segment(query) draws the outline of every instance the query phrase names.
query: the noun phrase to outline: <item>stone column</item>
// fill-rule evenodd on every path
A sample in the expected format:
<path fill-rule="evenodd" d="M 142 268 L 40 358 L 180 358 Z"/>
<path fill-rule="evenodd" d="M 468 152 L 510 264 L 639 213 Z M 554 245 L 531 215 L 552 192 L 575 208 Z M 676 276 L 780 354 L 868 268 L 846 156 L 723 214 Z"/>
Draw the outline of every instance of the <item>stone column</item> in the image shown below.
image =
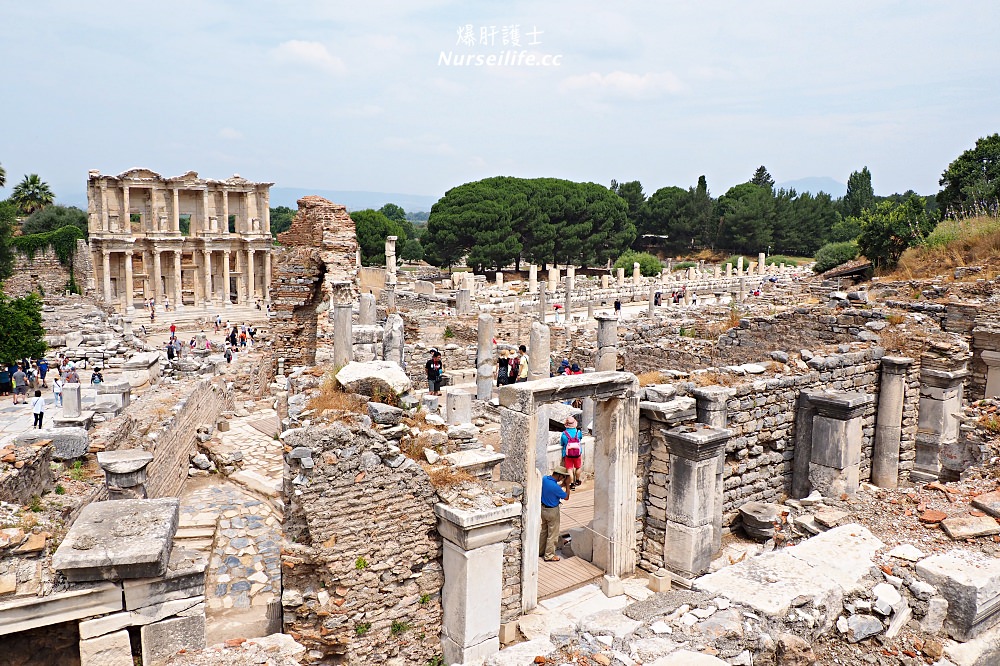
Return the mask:
<path fill-rule="evenodd" d="M 548 270 L 548 281 L 547 289 L 553 293 L 557 292 L 560 278 L 560 270 L 556 267 L 550 267 Z"/>
<path fill-rule="evenodd" d="M 566 290 L 564 298 L 564 322 L 568 325 L 571 319 L 572 303 L 572 282 L 571 278 L 567 277 Z"/>
<path fill-rule="evenodd" d="M 101 451 L 97 453 L 97 462 L 105 472 L 109 500 L 138 499 L 147 499 L 145 484 L 147 473 L 146 468 L 153 459 L 153 454 L 140 449 L 121 449 L 112 451 Z"/>
<path fill-rule="evenodd" d="M 539 313 L 539 321 L 544 322 L 546 321 L 547 313 L 547 292 L 546 285 L 542 284 L 539 290 L 539 299 L 538 303 Z"/>
<path fill-rule="evenodd" d="M 152 296 L 159 304 L 161 301 L 161 297 L 163 292 L 162 281 L 162 251 L 158 248 L 154 247 L 153 252 L 153 291 Z"/>
<path fill-rule="evenodd" d="M 264 253 L 263 295 L 265 304 L 271 303 L 270 295 L 272 264 L 272 251 L 269 247 Z M 390 307 L 395 307 L 394 294 L 394 290 L 390 289 Z M 270 234 L 270 230 L 266 233 Z"/>
<path fill-rule="evenodd" d="M 119 226 L 118 233 L 131 233 L 130 205 L 130 194 L 128 185 L 123 185 L 123 209 L 119 218 Z"/>
<path fill-rule="evenodd" d="M 208 204 L 209 200 L 207 187 L 206 189 L 202 190 L 202 232 L 206 232 L 210 229 L 209 214 L 209 208 Z"/>
<path fill-rule="evenodd" d="M 172 231 L 178 233 L 179 233 L 179 214 L 180 216 L 179 207 L 179 189 L 175 187 L 172 191 Z"/>
<path fill-rule="evenodd" d="M 229 205 L 228 190 L 222 190 L 222 234 L 229 234 Z M 229 302 L 228 297 L 225 302 Z"/>
<path fill-rule="evenodd" d="M 254 249 L 250 247 L 247 251 L 247 303 L 253 305 L 256 298 L 256 284 L 254 258 Z"/>
<path fill-rule="evenodd" d="M 350 282 L 336 282 L 332 284 L 334 335 L 334 341 L 333 362 L 336 367 L 342 367 L 353 361 L 353 345 L 352 306 L 350 302 Z"/>
<path fill-rule="evenodd" d="M 983 362 L 987 366 L 985 382 L 985 391 L 984 398 L 988 398 L 1000 396 L 1000 352 L 988 350 L 984 350 L 979 353 Z"/>
<path fill-rule="evenodd" d="M 742 255 L 740 255 L 737 260 L 737 265 L 736 269 L 737 271 L 737 275 L 744 276 L 744 259 Z"/>
<path fill-rule="evenodd" d="M 173 272 L 174 278 L 174 291 L 175 309 L 179 309 L 183 308 L 183 293 L 182 270 L 182 254 L 179 248 L 173 252 L 174 268 Z"/>
<path fill-rule="evenodd" d="M 107 303 L 111 304 L 111 285 L 110 250 L 106 249 L 102 249 L 103 298 Z"/>
<path fill-rule="evenodd" d="M 809 471 L 812 448 L 813 420 L 817 411 L 811 400 L 812 391 L 801 391 L 797 399 L 795 421 L 795 437 L 791 494 L 793 498 L 800 498 L 807 497 L 811 491 L 809 476 Z"/>
<path fill-rule="evenodd" d="M 616 271 L 617 287 L 620 289 L 624 287 L 625 281 L 624 272 L 624 268 L 617 268 Z"/>
<path fill-rule="evenodd" d="M 496 271 L 495 276 L 495 283 L 497 287 L 502 287 L 504 282 L 504 274 L 500 271 Z"/>
<path fill-rule="evenodd" d="M 376 324 L 377 315 L 376 300 L 374 294 L 361 294 L 359 298 L 359 314 L 358 321 L 359 325 L 368 326 Z"/>
<path fill-rule="evenodd" d="M 489 400 L 492 396 L 494 363 L 493 350 L 493 340 L 495 331 L 493 316 L 482 312 L 478 318 L 478 334 L 476 363 L 477 367 L 477 386 L 476 397 L 480 400 Z"/>
<path fill-rule="evenodd" d="M 726 428 L 728 424 L 727 420 L 728 416 L 727 403 L 735 394 L 735 389 L 715 385 L 703 387 L 694 387 L 691 392 L 696 401 L 697 421 L 714 428 Z"/>
<path fill-rule="evenodd" d="M 223 286 L 222 301 L 224 305 L 228 307 L 231 306 L 231 298 L 230 283 L 231 279 L 230 272 L 230 250 L 223 250 L 223 273 L 222 280 Z"/>
<path fill-rule="evenodd" d="M 447 423 L 450 425 L 460 425 L 471 423 L 472 419 L 472 394 L 459 390 L 450 390 L 445 395 L 445 406 Z"/>
<path fill-rule="evenodd" d="M 866 393 L 824 393 L 813 393 L 809 398 L 817 411 L 812 423 L 812 445 L 809 468 L 809 481 L 812 488 L 819 491 L 826 497 L 838 499 L 845 494 L 849 497 L 855 496 L 859 487 L 861 454 L 863 436 L 862 427 L 863 413 L 867 406 L 873 402 L 873 396 Z"/>
<path fill-rule="evenodd" d="M 236 270 L 238 274 L 236 296 L 236 303 L 241 304 L 245 303 L 245 296 L 247 291 L 246 282 L 244 252 L 240 250 L 236 250 Z"/>
<path fill-rule="evenodd" d="M 134 312 L 133 300 L 134 296 L 133 261 L 133 250 L 125 250 L 125 265 L 124 296 L 125 312 Z"/>
<path fill-rule="evenodd" d="M 669 487 L 667 501 L 667 522 L 664 549 L 664 563 L 667 568 L 684 579 L 691 579 L 707 572 L 721 538 L 716 532 L 721 524 L 723 504 L 723 487 L 719 482 L 718 470 L 725 457 L 725 448 L 731 434 L 730 430 L 703 426 L 681 426 L 663 431 L 669 456 Z"/>
<path fill-rule="evenodd" d="M 911 358 L 886 356 L 881 359 L 881 382 L 878 401 L 871 474 L 872 484 L 882 487 L 895 489 L 898 485 L 899 456 L 906 376 L 909 367 L 915 361 Z"/>
<path fill-rule="evenodd" d="M 471 302 L 471 293 L 469 289 L 465 288 L 462 288 L 457 291 L 456 300 L 456 315 L 465 315 L 470 313 L 472 309 Z"/>
<path fill-rule="evenodd" d="M 534 321 L 531 325 L 529 337 L 529 369 L 528 380 L 533 381 L 549 377 L 550 335 L 550 328 L 542 322 Z"/>
<path fill-rule="evenodd" d="M 203 249 L 203 262 L 204 300 L 206 307 L 212 303 L 213 299 L 211 272 L 211 261 L 212 251 L 209 249 Z"/>
<path fill-rule="evenodd" d="M 762 252 L 758 254 L 758 259 L 757 266 L 759 275 L 764 275 L 766 270 L 766 254 Z"/>
<path fill-rule="evenodd" d="M 397 282 L 396 267 L 396 246 L 397 236 L 387 236 L 385 240 L 385 250 L 386 280 L 387 284 L 393 285 Z"/>
<path fill-rule="evenodd" d="M 728 278 L 732 277 L 733 271 L 733 266 L 731 263 L 727 263 L 726 266 L 726 277 Z"/>
<path fill-rule="evenodd" d="M 632 280 L 633 286 L 639 286 L 641 281 L 641 271 L 639 262 L 634 262 L 633 265 Z"/>
<path fill-rule="evenodd" d="M 596 367 L 597 371 L 617 371 L 618 352 L 617 343 L 617 321 L 613 316 L 605 315 L 597 315 L 598 326 L 597 335 L 597 360 Z"/>
<path fill-rule="evenodd" d="M 592 297 L 588 293 L 587 308 L 587 321 L 594 319 L 594 305 Z"/>
<path fill-rule="evenodd" d="M 655 305 L 655 293 L 656 287 L 652 283 L 649 288 L 648 293 L 647 313 L 650 317 L 654 317 Z"/>
<path fill-rule="evenodd" d="M 68 383 L 64 385 L 63 394 L 63 418 L 79 418 L 82 412 L 81 391 L 81 385 L 78 383 Z"/>
<path fill-rule="evenodd" d="M 746 297 L 746 278 L 741 275 L 739 279 L 739 303 L 745 301 Z"/>
<path fill-rule="evenodd" d="M 594 462 L 595 476 L 594 505 L 605 510 L 595 510 L 593 525 L 593 563 L 604 570 L 606 583 L 609 577 L 621 577 L 632 572 L 636 563 L 636 522 L 637 488 L 635 474 L 638 458 L 638 440 L 639 402 L 637 394 L 626 398 L 613 398 L 597 402 L 594 424 L 595 441 Z M 637 381 L 633 379 L 637 391 Z"/>
<path fill-rule="evenodd" d="M 606 274 L 601 274 L 601 290 L 608 290 L 610 287 L 610 275 Z"/>
<path fill-rule="evenodd" d="M 538 284 L 537 273 L 538 267 L 532 263 L 529 267 L 528 290 L 528 294 L 535 294 L 538 290 Z"/>
<path fill-rule="evenodd" d="M 714 268 L 713 274 L 713 278 L 717 280 L 721 278 L 721 273 L 719 265 L 715 265 Z"/>
<path fill-rule="evenodd" d="M 504 542 L 513 528 L 513 521 L 524 510 L 519 502 L 479 511 L 467 511 L 439 503 L 435 507 L 439 532 L 443 538 L 442 566 L 444 575 L 442 594 L 442 643 L 444 662 L 448 664 L 477 663 L 499 651 L 499 636 L 503 590 Z"/>
<path fill-rule="evenodd" d="M 957 417 L 960 413 L 964 381 L 968 374 L 964 362 L 960 362 L 950 371 L 922 367 L 920 373 L 920 395 L 918 411 L 918 430 L 916 436 L 916 455 L 910 477 L 914 482 L 923 482 L 958 476 L 952 468 L 947 475 L 943 459 L 954 452 L 959 439 L 959 422 Z"/>
<path fill-rule="evenodd" d="M 397 363 L 400 367 L 404 367 L 405 340 L 404 323 L 400 314 L 393 313 L 387 316 L 383 339 L 383 359 Z"/>
<path fill-rule="evenodd" d="M 107 193 L 107 181 L 103 179 L 100 181 L 101 199 L 101 230 L 105 233 L 109 233 L 109 217 Z"/>

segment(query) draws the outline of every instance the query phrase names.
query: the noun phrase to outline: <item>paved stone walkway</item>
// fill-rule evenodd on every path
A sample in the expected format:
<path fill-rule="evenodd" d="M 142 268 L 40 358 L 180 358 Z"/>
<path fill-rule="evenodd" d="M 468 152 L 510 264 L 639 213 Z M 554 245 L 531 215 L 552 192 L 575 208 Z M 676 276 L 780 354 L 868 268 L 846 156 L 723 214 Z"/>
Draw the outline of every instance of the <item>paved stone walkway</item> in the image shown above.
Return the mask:
<path fill-rule="evenodd" d="M 33 427 L 33 418 L 31 402 L 34 396 L 31 390 L 27 404 L 14 405 L 10 396 L 0 397 L 0 447 L 11 441 L 19 434 Z M 62 408 L 56 406 L 50 383 L 48 388 L 41 388 L 42 394 L 46 401 L 46 408 L 43 423 L 44 428 L 52 428 L 53 419 L 62 415 Z M 93 409 L 97 396 L 96 389 L 90 388 L 90 384 L 83 384 L 81 391 L 81 401 L 83 410 Z M 111 377 L 110 380 L 115 380 L 119 377 Z M 88 376 L 85 381 L 90 381 Z"/>
<path fill-rule="evenodd" d="M 283 449 L 280 441 L 273 438 L 277 434 L 278 420 L 275 410 L 256 410 L 253 415 L 248 417 L 236 417 L 230 420 L 230 431 L 218 433 L 221 444 L 217 445 L 220 451 L 227 452 L 238 450 L 243 453 L 243 460 L 241 469 L 231 476 L 231 480 L 266 498 L 280 508 L 283 470 Z"/>

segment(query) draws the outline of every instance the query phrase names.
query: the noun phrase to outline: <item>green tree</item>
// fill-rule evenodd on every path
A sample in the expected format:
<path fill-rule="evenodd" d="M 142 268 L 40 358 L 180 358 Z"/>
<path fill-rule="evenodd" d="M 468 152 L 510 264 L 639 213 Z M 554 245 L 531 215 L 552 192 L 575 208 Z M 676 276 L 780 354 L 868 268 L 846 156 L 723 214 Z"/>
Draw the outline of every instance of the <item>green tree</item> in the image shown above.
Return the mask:
<path fill-rule="evenodd" d="M 88 222 L 86 212 L 78 208 L 59 205 L 50 205 L 31 214 L 24 222 L 21 230 L 23 235 L 43 233 L 57 230 L 65 226 L 73 226 L 79 228 L 85 239 L 88 234 Z"/>
<path fill-rule="evenodd" d="M 859 251 L 872 262 L 876 268 L 893 268 L 905 250 L 923 240 L 933 230 L 935 223 L 926 215 L 924 199 L 915 195 L 900 204 L 889 201 L 883 201 L 863 213 L 861 219 L 861 234 L 858 240 Z"/>
<path fill-rule="evenodd" d="M 396 204 L 392 203 L 386 203 L 377 211 L 384 215 L 389 219 L 401 223 L 407 220 L 407 216 L 405 210 Z"/>
<path fill-rule="evenodd" d="M 716 240 L 718 223 L 715 214 L 715 203 L 708 189 L 706 177 L 701 175 L 696 186 L 688 189 L 688 195 L 684 203 L 683 216 L 690 220 L 689 224 L 695 239 L 694 244 L 705 247 L 713 247 Z"/>
<path fill-rule="evenodd" d="M 46 351 L 45 332 L 42 326 L 41 300 L 33 293 L 22 298 L 10 299 L 0 291 L 0 362 L 8 362 L 25 357 L 38 359 Z"/>
<path fill-rule="evenodd" d="M 698 232 L 685 214 L 685 208 L 688 198 L 688 191 L 676 186 L 667 186 L 659 189 L 651 195 L 644 206 L 637 231 L 640 236 L 664 236 L 654 243 L 642 243 L 648 247 L 661 247 L 670 252 L 681 252 L 691 249 Z"/>
<path fill-rule="evenodd" d="M 775 182 L 773 178 L 769 173 L 765 166 L 761 165 L 757 169 L 749 182 L 760 187 L 768 189 L 773 189 Z"/>
<path fill-rule="evenodd" d="M 866 165 L 861 171 L 855 171 L 850 174 L 847 183 L 847 189 L 842 201 L 842 214 L 845 218 L 850 217 L 860 217 L 863 211 L 872 207 L 875 203 L 875 197 L 871 179 L 871 173 Z"/>
<path fill-rule="evenodd" d="M 23 215 L 28 215 L 53 203 L 54 195 L 47 183 L 43 182 L 37 174 L 24 175 L 23 180 L 14 187 L 10 199 L 18 208 Z"/>
<path fill-rule="evenodd" d="M 292 221 L 296 215 L 296 211 L 286 206 L 278 206 L 270 208 L 270 227 L 272 235 L 276 238 L 278 234 L 286 231 L 290 228 Z"/>
<path fill-rule="evenodd" d="M 405 261 L 413 262 L 422 261 L 424 256 L 424 252 L 421 242 L 418 238 L 409 238 L 404 243 L 400 252 L 400 257 Z"/>
<path fill-rule="evenodd" d="M 721 219 L 719 244 L 737 252 L 754 254 L 766 250 L 771 243 L 775 212 L 775 202 L 773 192 L 769 189 L 750 183 L 744 183 L 733 187 L 719 199 L 717 206 L 719 215 Z"/>
<path fill-rule="evenodd" d="M 965 151 L 949 165 L 943 173 L 939 183 L 943 188 L 937 195 L 937 205 L 943 215 L 971 212 L 984 208 L 996 208 L 1000 199 L 1000 134 L 994 134 L 977 140 L 974 148 Z"/>
<path fill-rule="evenodd" d="M 815 256 L 814 272 L 819 273 L 825 272 L 840 265 L 857 258 L 859 253 L 858 245 L 856 241 L 829 243 L 821 247 L 816 251 Z"/>
<path fill-rule="evenodd" d="M 640 225 L 640 219 L 642 216 L 643 207 L 646 201 L 646 197 L 641 184 L 638 180 L 622 183 L 613 180 L 609 189 L 623 199 L 627 205 L 627 215 L 630 222 L 638 229 Z"/>
<path fill-rule="evenodd" d="M 383 266 L 385 262 L 385 240 L 387 236 L 397 236 L 399 244 L 405 244 L 406 235 L 402 225 L 398 222 L 390 219 L 380 212 L 372 209 L 355 211 L 350 214 L 356 226 L 356 234 L 361 255 L 362 264 L 366 266 Z"/>
<path fill-rule="evenodd" d="M 838 221 L 831 226 L 826 236 L 827 240 L 832 243 L 836 243 L 854 241 L 860 236 L 862 230 L 860 217 L 848 217 Z"/>
<path fill-rule="evenodd" d="M 11 244 L 13 233 L 17 225 L 17 208 L 12 202 L 0 200 L 0 283 L 12 274 L 14 261 L 14 251 Z"/>
<path fill-rule="evenodd" d="M 643 276 L 650 277 L 659 275 L 664 267 L 662 262 L 656 257 L 648 253 L 629 250 L 617 258 L 614 264 L 615 269 L 621 268 L 625 270 L 626 275 L 631 275 L 636 262 L 640 263 L 640 271 Z"/>

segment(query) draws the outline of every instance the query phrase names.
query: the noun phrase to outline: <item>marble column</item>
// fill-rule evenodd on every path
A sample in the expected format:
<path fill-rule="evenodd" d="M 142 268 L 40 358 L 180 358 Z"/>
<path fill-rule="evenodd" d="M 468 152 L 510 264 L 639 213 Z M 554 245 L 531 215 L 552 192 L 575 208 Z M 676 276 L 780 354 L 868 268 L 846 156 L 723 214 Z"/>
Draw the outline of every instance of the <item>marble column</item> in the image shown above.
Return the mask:
<path fill-rule="evenodd" d="M 549 267 L 548 272 L 547 289 L 554 293 L 558 290 L 560 275 L 560 270 L 556 267 Z"/>
<path fill-rule="evenodd" d="M 375 325 L 377 316 L 376 300 L 373 294 L 361 294 L 359 298 L 359 309 L 358 324 L 365 326 Z"/>
<path fill-rule="evenodd" d="M 179 223 L 179 218 L 180 214 L 179 207 L 179 188 L 173 188 L 172 193 L 172 231 L 178 233 L 180 232 Z"/>
<path fill-rule="evenodd" d="M 162 279 L 162 251 L 158 248 L 154 247 L 153 252 L 153 290 L 151 296 L 158 304 L 161 300 L 161 296 L 163 292 Z"/>
<path fill-rule="evenodd" d="M 183 309 L 183 293 L 182 270 L 182 254 L 179 248 L 173 251 L 173 262 L 174 266 L 173 271 L 174 301 L 176 309 Z"/>
<path fill-rule="evenodd" d="M 726 277 L 728 278 L 732 277 L 733 273 L 733 266 L 731 263 L 727 263 L 726 266 Z"/>
<path fill-rule="evenodd" d="M 124 296 L 125 312 L 134 312 L 133 300 L 134 296 L 133 292 L 134 288 L 133 269 L 133 250 L 125 250 L 125 269 L 124 292 Z"/>
<path fill-rule="evenodd" d="M 102 249 L 102 256 L 103 284 L 103 294 L 105 302 L 110 304 L 112 300 L 112 294 L 110 258 L 110 250 Z"/>
<path fill-rule="evenodd" d="M 128 185 L 123 185 L 123 208 L 119 218 L 119 226 L 118 233 L 130 233 L 131 229 L 130 206 L 130 194 Z"/>
<path fill-rule="evenodd" d="M 639 262 L 634 262 L 633 265 L 632 280 L 633 286 L 638 286 L 641 281 L 641 270 Z"/>
<path fill-rule="evenodd" d="M 247 290 L 246 283 L 244 251 L 237 250 L 235 255 L 236 259 L 236 270 L 238 274 L 237 280 L 236 299 L 236 304 L 242 304 L 246 302 L 245 298 Z"/>
<path fill-rule="evenodd" d="M 635 472 L 638 461 L 638 440 L 639 402 L 637 394 L 629 397 L 606 399 L 597 403 L 594 421 L 594 467 L 595 471 L 593 537 L 593 564 L 605 571 L 606 576 L 621 577 L 633 572 L 636 562 L 636 517 L 637 489 Z M 634 378 L 636 392 L 638 383 Z"/>
<path fill-rule="evenodd" d="M 655 307 L 655 293 L 656 289 L 655 285 L 651 284 L 648 291 L 647 313 L 650 317 L 654 317 Z"/>
<path fill-rule="evenodd" d="M 152 269 L 152 254 L 147 250 L 142 250 L 142 257 L 143 283 L 143 293 L 144 299 L 148 299 L 152 292 L 151 281 L 152 283 L 152 277 L 151 273 Z"/>
<path fill-rule="evenodd" d="M 404 323 L 401 315 L 397 313 L 388 314 L 385 324 L 383 342 L 383 359 L 387 361 L 393 361 L 402 368 L 404 364 L 405 348 L 405 336 Z"/>
<path fill-rule="evenodd" d="M 386 283 L 390 285 L 395 285 L 397 280 L 396 267 L 396 246 L 397 236 L 387 236 L 385 240 L 385 249 Z"/>
<path fill-rule="evenodd" d="M 107 181 L 102 179 L 100 184 L 101 196 L 101 230 L 105 233 L 109 233 L 109 217 L 107 191 Z"/>
<path fill-rule="evenodd" d="M 472 312 L 471 297 L 471 291 L 467 288 L 462 288 L 457 291 L 456 298 L 456 315 L 466 315 Z"/>
<path fill-rule="evenodd" d="M 211 275 L 211 263 L 212 251 L 206 248 L 203 252 L 203 269 L 204 291 L 204 302 L 207 307 L 212 304 L 213 300 L 212 282 Z"/>
<path fill-rule="evenodd" d="M 605 371 L 617 371 L 618 354 L 617 321 L 612 315 L 597 315 L 598 326 L 597 335 L 597 359 L 596 368 L 598 372 Z"/>
<path fill-rule="evenodd" d="M 480 400 L 488 400 L 492 397 L 494 364 L 494 350 L 493 341 L 495 330 L 493 316 L 483 313 L 478 316 L 478 338 L 476 363 L 477 367 L 477 386 L 476 397 Z"/>
<path fill-rule="evenodd" d="M 223 190 L 222 195 L 222 234 L 229 234 L 229 203 L 228 190 Z M 229 303 L 230 301 L 228 294 L 224 302 Z M 228 281 L 227 283 L 227 293 L 228 291 Z"/>
<path fill-rule="evenodd" d="M 433 508 L 438 519 L 438 530 L 442 537 L 442 567 L 443 571 L 441 641 L 445 664 L 478 663 L 500 650 L 499 636 L 503 590 L 504 542 L 512 530 L 514 519 L 520 516 L 523 508 L 520 502 L 478 511 L 469 511 L 439 503 Z"/>
<path fill-rule="evenodd" d="M 231 279 L 230 270 L 230 250 L 223 250 L 223 268 L 222 287 L 223 291 L 222 296 L 224 306 L 231 306 L 231 296 L 230 283 Z"/>
<path fill-rule="evenodd" d="M 445 404 L 446 420 L 449 425 L 462 425 L 472 422 L 472 394 L 461 390 L 449 390 L 445 395 Z"/>
<path fill-rule="evenodd" d="M 538 282 L 537 273 L 538 269 L 537 265 L 531 264 L 529 267 L 528 290 L 528 294 L 535 294 L 538 290 Z"/>
<path fill-rule="evenodd" d="M 208 202 L 209 204 L 208 189 L 202 190 L 202 210 L 201 231 L 206 232 L 210 229 L 209 210 Z"/>
<path fill-rule="evenodd" d="M 819 491 L 826 497 L 840 499 L 843 494 L 853 498 L 859 489 L 860 477 L 861 450 L 863 441 L 862 423 L 864 411 L 873 401 L 873 395 L 865 393 L 824 392 L 811 394 L 810 400 L 816 409 L 812 424 L 812 445 L 809 468 L 809 480 L 811 488 Z"/>
<path fill-rule="evenodd" d="M 63 418 L 78 418 L 82 415 L 81 386 L 79 383 L 68 383 L 64 385 L 63 394 Z"/>
<path fill-rule="evenodd" d="M 264 269 L 263 282 L 264 300 L 265 304 L 269 304 L 271 302 L 270 295 L 272 264 L 272 252 L 270 248 L 264 251 Z M 394 298 L 390 303 L 390 307 L 395 307 Z M 394 296 L 394 289 L 390 289 L 390 296 Z"/>
<path fill-rule="evenodd" d="M 247 251 L 247 304 L 252 306 L 256 299 L 256 282 L 254 258 L 254 249 L 250 247 Z"/>
<path fill-rule="evenodd" d="M 497 287 L 502 287 L 504 283 L 504 274 L 500 271 L 495 271 L 495 283 Z"/>
<path fill-rule="evenodd" d="M 339 368 L 345 366 L 353 360 L 353 336 L 351 294 L 350 290 L 351 286 L 349 282 L 335 282 L 332 286 L 334 334 L 334 345 L 333 358 L 334 366 Z"/>
<path fill-rule="evenodd" d="M 617 287 L 620 289 L 624 288 L 625 282 L 625 272 L 624 268 L 617 268 L 616 271 Z"/>
<path fill-rule="evenodd" d="M 758 254 L 758 261 L 757 266 L 759 275 L 764 275 L 766 270 L 766 254 L 762 252 Z"/>
<path fill-rule="evenodd" d="M 529 339 L 529 351 L 528 380 L 533 381 L 549 377 L 550 338 L 550 328 L 544 323 L 536 321 L 531 324 Z"/>
<path fill-rule="evenodd" d="M 874 445 L 872 456 L 871 480 L 874 485 L 887 488 L 896 488 L 898 484 L 899 456 L 907 370 L 915 360 L 911 358 L 886 356 L 881 359 L 881 379 L 878 400 Z"/>
<path fill-rule="evenodd" d="M 737 264 L 736 268 L 737 274 L 741 276 L 744 275 L 744 258 L 741 254 L 737 260 Z"/>
<path fill-rule="evenodd" d="M 718 470 L 725 457 L 725 448 L 731 434 L 730 430 L 703 426 L 682 426 L 664 431 L 669 462 L 669 487 L 667 501 L 667 522 L 664 555 L 665 567 L 684 579 L 691 579 L 707 572 L 721 539 L 721 531 L 724 489 L 720 482 Z"/>

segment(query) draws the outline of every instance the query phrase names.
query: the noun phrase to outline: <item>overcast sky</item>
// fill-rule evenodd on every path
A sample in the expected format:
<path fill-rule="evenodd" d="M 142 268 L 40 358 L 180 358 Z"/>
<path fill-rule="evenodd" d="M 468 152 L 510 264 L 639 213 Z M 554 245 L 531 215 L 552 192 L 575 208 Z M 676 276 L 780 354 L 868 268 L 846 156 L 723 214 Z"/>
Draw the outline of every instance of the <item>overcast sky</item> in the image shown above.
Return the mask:
<path fill-rule="evenodd" d="M 868 165 L 878 194 L 909 189 L 936 193 L 941 170 L 979 137 L 1000 131 L 1000 2 L 897 1 L 568 2 L 326 1 L 203 0 L 188 2 L 42 0 L 38 2 L 5 1 L 0 9 L 3 100 L 0 104 L 0 162 L 8 173 L 6 193 L 26 173 L 38 173 L 58 193 L 84 192 L 88 168 L 114 174 L 138 165 L 171 176 L 193 169 L 205 177 L 224 178 L 234 174 L 287 187 L 415 193 L 437 197 L 458 184 L 494 175 L 546 176 L 597 182 L 640 180 L 648 194 L 666 185 L 690 186 L 704 173 L 714 196 L 747 179 L 763 163 L 778 182 L 825 175 L 844 182 L 851 171 Z M 488 57 L 513 60 L 513 64 L 489 66 Z M 468 56 L 485 64 L 448 65 Z"/>

